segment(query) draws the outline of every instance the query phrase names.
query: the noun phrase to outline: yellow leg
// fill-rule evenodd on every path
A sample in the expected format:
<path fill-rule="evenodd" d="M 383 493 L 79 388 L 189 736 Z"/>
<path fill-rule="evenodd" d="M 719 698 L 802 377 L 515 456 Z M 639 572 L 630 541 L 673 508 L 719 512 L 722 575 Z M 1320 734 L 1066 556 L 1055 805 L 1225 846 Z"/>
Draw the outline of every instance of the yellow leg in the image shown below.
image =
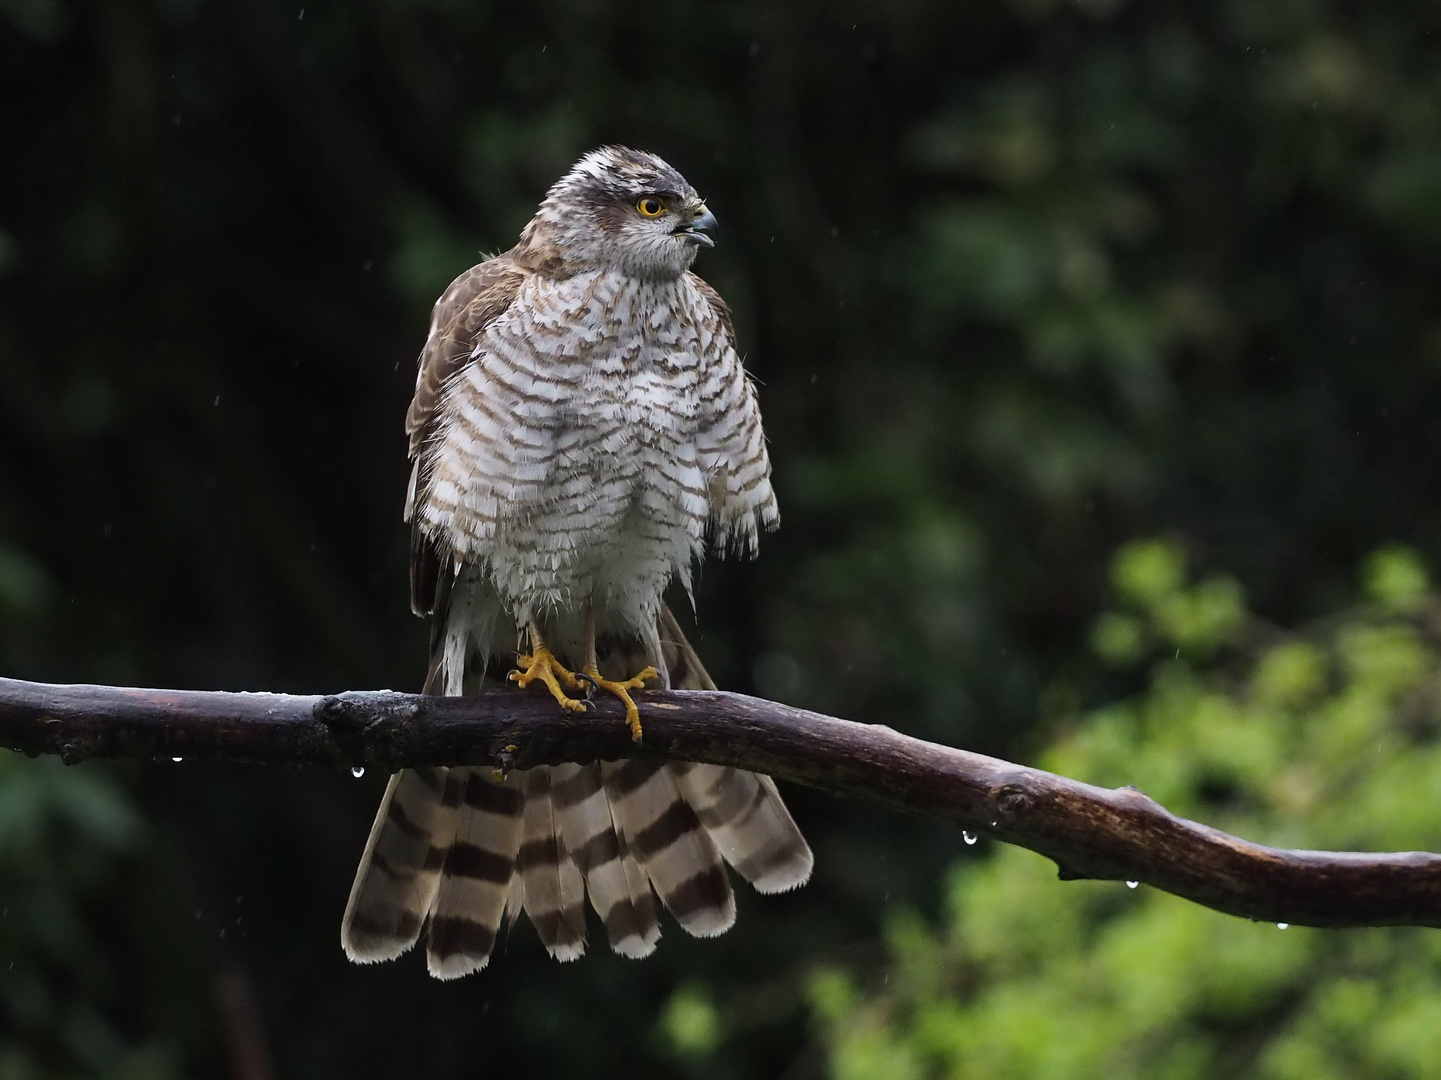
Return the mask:
<path fill-rule="evenodd" d="M 593 608 L 587 600 L 585 623 L 585 659 L 581 674 L 598 688 L 618 696 L 625 706 L 626 718 L 631 730 L 633 741 L 639 742 L 642 737 L 642 729 L 637 706 L 629 694 L 629 690 L 643 688 L 647 680 L 659 678 L 659 674 L 652 666 L 646 666 L 636 675 L 627 680 L 617 681 L 603 678 L 598 670 Z"/>
<path fill-rule="evenodd" d="M 532 653 L 520 655 L 517 659 L 518 669 L 510 672 L 508 677 L 523 689 L 539 678 L 548 689 L 563 709 L 576 712 L 585 711 L 585 702 L 569 697 L 560 686 L 561 681 L 572 688 L 579 688 L 580 684 L 575 674 L 563 667 L 545 645 L 536 626 L 532 624 L 529 628 L 529 633 Z"/>
<path fill-rule="evenodd" d="M 591 680 L 598 688 L 609 692 L 620 698 L 626 708 L 626 718 L 631 730 L 633 741 L 641 741 L 642 731 L 638 708 L 628 692 L 629 690 L 643 688 L 647 680 L 659 678 L 658 672 L 652 666 L 647 666 L 635 676 L 627 680 L 621 681 L 606 680 L 593 665 L 583 669 L 583 675 Z"/>

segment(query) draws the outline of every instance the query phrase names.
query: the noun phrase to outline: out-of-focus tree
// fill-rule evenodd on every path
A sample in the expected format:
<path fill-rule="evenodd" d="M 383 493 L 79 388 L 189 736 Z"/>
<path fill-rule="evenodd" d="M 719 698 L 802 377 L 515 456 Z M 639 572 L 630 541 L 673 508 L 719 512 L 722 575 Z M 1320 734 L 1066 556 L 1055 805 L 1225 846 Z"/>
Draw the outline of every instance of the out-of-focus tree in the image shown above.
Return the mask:
<path fill-rule="evenodd" d="M 501 5 L 402 0 L 350 3 L 0 0 L 0 669 L 30 678 L 244 689 L 417 688 L 425 629 L 406 612 L 403 414 L 430 301 L 481 253 L 507 247 L 551 180 L 594 144 L 621 140 L 662 153 L 703 190 L 726 230 L 698 267 L 731 302 L 766 418 L 785 522 L 754 564 L 707 565 L 697 581 L 698 646 L 722 684 L 1002 755 L 1028 757 L 1039 727 L 1138 690 L 1139 668 L 1109 667 L 1080 646 L 1098 611 L 1110 552 L 1133 535 L 1183 536 L 1199 567 L 1230 567 L 1255 610 L 1287 626 L 1342 607 L 1355 562 L 1386 537 L 1441 560 L 1440 412 L 1441 74 L 1436 7 L 1414 0 L 1379 5 L 908 0 L 680 1 L 661 13 L 598 0 Z M 658 1015 L 699 1045 L 728 1031 L 727 1056 L 693 1059 L 715 1077 L 780 1073 L 806 1039 L 800 990 L 809 963 L 870 941 L 890 903 L 929 909 L 955 834 L 797 792 L 787 793 L 818 851 L 817 879 L 799 895 L 761 902 L 743 896 L 737 929 L 714 943 L 667 939 L 645 965 L 600 956 L 553 969 L 523 928 L 483 978 L 434 987 L 415 963 L 357 971 L 340 960 L 334 928 L 382 779 L 169 764 L 70 776 L 125 792 L 146 823 L 144 846 L 111 856 L 124 871 L 64 886 L 113 972 L 114 994 L 74 980 L 57 959 L 42 981 L 107 1017 L 127 1047 L 166 1046 L 196 1075 L 227 1067 L 210 986 L 222 966 L 246 969 L 282 1075 L 441 1075 L 482 1059 L 497 1071 L 607 1075 L 675 1067 L 668 1036 L 636 1041 Z M 749 1020 L 708 1027 L 707 1007 L 749 990 L 758 1004 Z"/>
<path fill-rule="evenodd" d="M 999 1079 L 1083 1076 L 1293 1080 L 1432 1077 L 1441 1066 L 1441 941 L 1431 929 L 1324 931 L 1240 921 L 1134 885 L 1057 882 L 1052 864 L 1018 848 L 1003 848 L 953 869 L 943 916 L 931 922 L 903 909 L 891 913 L 885 958 L 870 965 L 829 966 L 811 976 L 809 1000 L 829 1050 L 830 1074 L 842 1080 L 978 1075 Z M 1231 579 L 1188 583 L 1176 545 L 1144 542 L 1121 552 L 1113 576 L 1118 606 L 1097 621 L 1093 643 L 1105 662 L 1149 669 L 1144 693 L 1061 723 L 1043 760 L 1049 768 L 1107 785 L 1133 782 L 1171 808 L 1251 838 L 1284 846 L 1363 850 L 1435 849 L 1441 826 L 1441 605 L 1413 551 L 1393 546 L 1367 560 L 1364 601 L 1288 634 L 1245 613 Z"/>
<path fill-rule="evenodd" d="M 0 1006 L 6 1021 L 0 1032 L 0 1076 L 8 1080 L 38 1080 L 42 1077 L 96 1077 L 105 1080 L 167 1080 L 178 1075 L 176 1047 L 163 1038 L 136 1045 L 123 1029 L 127 975 L 117 968 L 116 952 L 108 936 L 118 930 L 117 912 L 106 911 L 107 899 L 121 893 L 125 874 L 133 865 L 144 830 L 131 800 L 102 768 L 65 768 L 55 760 L 34 761 L 0 754 L 0 964 Z"/>

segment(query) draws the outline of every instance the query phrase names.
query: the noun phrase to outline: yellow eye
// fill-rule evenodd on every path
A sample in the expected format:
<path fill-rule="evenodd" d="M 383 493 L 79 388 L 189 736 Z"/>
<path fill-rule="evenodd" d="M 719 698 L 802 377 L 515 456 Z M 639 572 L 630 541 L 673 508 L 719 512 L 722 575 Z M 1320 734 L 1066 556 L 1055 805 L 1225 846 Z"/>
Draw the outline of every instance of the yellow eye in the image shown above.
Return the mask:
<path fill-rule="evenodd" d="M 665 213 L 665 207 L 661 199 L 650 194 L 639 199 L 636 204 L 637 211 L 645 218 L 656 218 Z"/>

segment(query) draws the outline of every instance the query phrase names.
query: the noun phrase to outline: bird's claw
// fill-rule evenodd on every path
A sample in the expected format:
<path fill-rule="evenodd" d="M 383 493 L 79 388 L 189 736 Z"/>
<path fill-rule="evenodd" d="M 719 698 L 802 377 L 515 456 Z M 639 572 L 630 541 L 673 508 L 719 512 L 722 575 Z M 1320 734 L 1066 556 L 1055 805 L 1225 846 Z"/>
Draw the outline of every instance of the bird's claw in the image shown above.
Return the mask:
<path fill-rule="evenodd" d="M 547 648 L 542 647 L 529 654 L 522 654 L 517 657 L 517 669 L 510 672 L 507 678 L 523 689 L 538 679 L 543 683 L 563 709 L 574 712 L 585 711 L 586 703 L 569 697 L 560 686 L 562 681 L 572 688 L 579 688 L 580 684 L 575 674 L 562 666 Z"/>
<path fill-rule="evenodd" d="M 608 680 L 602 677 L 597 669 L 589 668 L 579 673 L 579 677 L 589 680 L 597 688 L 611 693 L 620 698 L 625 707 L 627 722 L 631 730 L 633 741 L 639 742 L 642 737 L 642 729 L 637 706 L 629 694 L 630 690 L 643 688 L 647 680 L 659 678 L 659 673 L 652 667 L 648 666 L 635 676 L 623 681 Z"/>

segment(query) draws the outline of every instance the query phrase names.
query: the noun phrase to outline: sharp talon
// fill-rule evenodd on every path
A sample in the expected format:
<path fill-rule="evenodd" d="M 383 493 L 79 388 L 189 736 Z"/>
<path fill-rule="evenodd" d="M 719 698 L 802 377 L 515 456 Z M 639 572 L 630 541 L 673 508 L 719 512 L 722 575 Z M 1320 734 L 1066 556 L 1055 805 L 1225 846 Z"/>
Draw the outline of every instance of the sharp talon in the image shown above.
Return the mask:
<path fill-rule="evenodd" d="M 586 695 L 587 699 L 597 690 L 601 688 L 600 684 L 596 678 L 585 672 L 583 671 L 574 673 L 578 681 L 582 680 L 589 685 L 586 690 Z"/>
<path fill-rule="evenodd" d="M 585 711 L 585 703 L 568 697 L 560 686 L 561 680 L 574 688 L 580 685 L 573 673 L 563 667 L 547 649 L 543 647 L 537 649 L 531 654 L 522 654 L 517 657 L 517 662 L 524 670 L 517 669 L 509 672 L 507 678 L 523 689 L 538 679 L 543 683 L 563 709 L 574 712 Z"/>
<path fill-rule="evenodd" d="M 594 667 L 577 673 L 577 676 L 590 682 L 598 689 L 611 693 L 621 699 L 626 711 L 626 719 L 631 731 L 633 741 L 641 741 L 642 731 L 638 708 L 630 696 L 629 690 L 643 688 L 647 680 L 659 678 L 655 669 L 649 666 L 628 680 L 620 681 L 604 679 Z"/>

